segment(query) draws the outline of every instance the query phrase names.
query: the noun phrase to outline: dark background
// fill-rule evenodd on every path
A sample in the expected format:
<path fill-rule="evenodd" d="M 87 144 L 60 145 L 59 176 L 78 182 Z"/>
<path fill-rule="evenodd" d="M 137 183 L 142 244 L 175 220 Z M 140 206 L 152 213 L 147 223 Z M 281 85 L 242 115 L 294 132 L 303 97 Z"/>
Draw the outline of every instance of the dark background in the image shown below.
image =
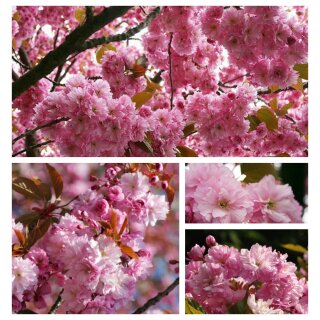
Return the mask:
<path fill-rule="evenodd" d="M 288 261 L 296 262 L 298 256 L 302 257 L 302 253 L 294 252 L 281 247 L 282 244 L 298 244 L 308 249 L 308 230 L 263 230 L 265 229 L 257 230 L 232 230 L 186 230 L 185 235 L 186 255 L 195 244 L 202 246 L 206 246 L 205 240 L 208 235 L 213 235 L 218 243 L 224 245 L 233 246 L 239 249 L 244 248 L 250 249 L 253 244 L 258 243 L 262 245 L 270 246 L 280 252 L 288 254 Z"/>

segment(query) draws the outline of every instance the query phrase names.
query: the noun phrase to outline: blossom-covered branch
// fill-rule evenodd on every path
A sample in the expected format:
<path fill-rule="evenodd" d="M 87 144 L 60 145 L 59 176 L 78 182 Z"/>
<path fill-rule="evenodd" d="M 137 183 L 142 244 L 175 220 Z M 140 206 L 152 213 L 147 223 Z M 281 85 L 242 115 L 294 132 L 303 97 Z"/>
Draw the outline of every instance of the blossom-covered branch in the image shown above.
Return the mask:
<path fill-rule="evenodd" d="M 78 51 L 79 52 L 80 52 L 96 47 L 100 45 L 107 44 L 112 42 L 116 42 L 128 40 L 129 39 L 133 36 L 138 33 L 145 28 L 154 20 L 156 16 L 160 13 L 161 7 L 156 7 L 146 18 L 144 21 L 135 27 L 132 28 L 127 31 L 120 34 L 112 35 L 99 38 L 97 38 L 91 39 L 85 42 Z"/>
<path fill-rule="evenodd" d="M 17 98 L 21 94 L 41 79 L 52 72 L 55 68 L 63 63 L 68 57 L 71 54 L 78 51 L 86 40 L 93 34 L 107 24 L 126 13 L 126 12 L 133 7 L 115 7 L 106 8 L 99 14 L 81 25 L 69 34 L 64 42 L 54 50 L 48 53 L 34 68 L 23 75 L 16 81 L 13 84 L 12 90 L 13 92 L 13 99 Z"/>

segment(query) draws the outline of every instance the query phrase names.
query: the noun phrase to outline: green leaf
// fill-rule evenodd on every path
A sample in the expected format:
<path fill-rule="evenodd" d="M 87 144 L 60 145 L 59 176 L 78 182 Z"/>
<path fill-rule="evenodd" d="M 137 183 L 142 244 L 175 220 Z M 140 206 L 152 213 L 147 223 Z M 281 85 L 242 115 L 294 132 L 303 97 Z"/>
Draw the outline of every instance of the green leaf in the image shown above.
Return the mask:
<path fill-rule="evenodd" d="M 241 172 L 247 176 L 244 180 L 245 183 L 252 183 L 259 182 L 264 176 L 272 174 L 275 178 L 278 178 L 277 173 L 273 164 L 269 163 L 243 163 L 239 166 L 241 166 Z"/>
<path fill-rule="evenodd" d="M 198 157 L 198 154 L 193 150 L 192 149 L 185 146 L 177 146 L 176 149 L 178 150 L 176 154 L 177 157 Z"/>
<path fill-rule="evenodd" d="M 14 178 L 12 185 L 13 190 L 21 194 L 27 198 L 35 200 L 41 200 L 45 197 L 44 196 L 41 190 L 39 190 L 35 182 L 30 179 L 23 177 L 19 177 L 15 179 Z"/>
<path fill-rule="evenodd" d="M 191 124 L 186 125 L 183 130 L 184 135 L 184 139 L 185 138 L 193 134 L 194 133 L 198 132 L 197 131 L 195 128 L 195 127 L 194 123 L 189 123 Z"/>
<path fill-rule="evenodd" d="M 278 120 L 275 114 L 267 107 L 261 107 L 257 112 L 257 117 L 260 121 L 265 123 L 267 128 L 270 130 L 277 130 L 278 128 Z"/>
<path fill-rule="evenodd" d="M 250 123 L 250 125 L 249 132 L 255 130 L 257 127 L 261 122 L 257 117 L 258 116 L 252 115 L 248 115 L 245 119 L 249 121 Z"/>
<path fill-rule="evenodd" d="M 293 107 L 293 104 L 289 103 L 283 106 L 279 109 L 276 112 L 276 113 L 279 117 L 283 116 L 287 114 L 289 109 Z"/>
<path fill-rule="evenodd" d="M 295 252 L 304 253 L 308 252 L 308 250 L 302 246 L 297 244 L 292 244 L 288 243 L 290 244 L 282 244 L 281 246 L 284 248 Z"/>
<path fill-rule="evenodd" d="M 245 119 L 249 121 L 250 123 L 250 125 L 249 132 L 255 130 L 257 127 L 261 122 L 257 117 L 258 116 L 252 115 L 248 115 Z"/>
<path fill-rule="evenodd" d="M 18 217 L 15 219 L 15 223 L 21 223 L 25 226 L 30 224 L 34 222 L 39 219 L 40 215 L 39 213 L 33 212 L 35 213 L 30 213 L 22 215 L 23 216 Z"/>
<path fill-rule="evenodd" d="M 61 195 L 63 190 L 63 181 L 62 177 L 55 168 L 48 164 L 46 164 L 47 169 L 51 180 L 52 185 L 54 189 L 56 197 L 56 199 L 60 198 Z"/>
<path fill-rule="evenodd" d="M 185 299 L 185 313 L 188 314 L 204 314 L 204 312 L 202 310 L 198 310 L 195 306 L 195 301 L 192 301 L 188 299 Z M 199 309 L 201 308 L 202 309 L 199 305 Z"/>
<path fill-rule="evenodd" d="M 293 69 L 299 73 L 300 78 L 307 80 L 308 80 L 308 63 L 304 64 L 296 64 Z"/>
<path fill-rule="evenodd" d="M 247 304 L 248 295 L 246 294 L 244 298 L 245 299 L 240 300 L 240 301 L 233 305 L 228 309 L 228 313 L 231 314 L 252 314 L 252 313 L 248 305 Z"/>

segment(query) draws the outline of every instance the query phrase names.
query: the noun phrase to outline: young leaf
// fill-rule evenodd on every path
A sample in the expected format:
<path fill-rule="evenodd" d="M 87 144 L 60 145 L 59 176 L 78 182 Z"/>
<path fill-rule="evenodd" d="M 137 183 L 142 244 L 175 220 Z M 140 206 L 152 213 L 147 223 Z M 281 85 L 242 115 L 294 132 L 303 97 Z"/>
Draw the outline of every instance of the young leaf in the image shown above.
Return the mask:
<path fill-rule="evenodd" d="M 277 178 L 277 174 L 273 164 L 269 163 L 243 163 L 239 166 L 241 166 L 241 173 L 246 175 L 246 177 L 244 180 L 245 183 L 253 183 L 258 182 L 265 176 L 270 174 Z"/>
<path fill-rule="evenodd" d="M 302 246 L 297 244 L 292 244 L 288 243 L 290 244 L 286 244 L 280 245 L 284 248 L 295 252 L 304 253 L 308 252 L 308 250 Z"/>
<path fill-rule="evenodd" d="M 185 146 L 180 145 L 182 146 L 177 146 L 176 149 L 178 150 L 176 154 L 177 157 L 198 157 L 198 154 L 193 150 Z"/>
<path fill-rule="evenodd" d="M 274 98 L 269 102 L 269 106 L 271 107 L 274 112 L 276 112 L 276 111 L 278 108 L 278 100 L 276 96 L 275 98 Z"/>
<path fill-rule="evenodd" d="M 23 256 L 27 251 L 19 244 L 12 244 L 12 256 L 15 257 Z"/>
<path fill-rule="evenodd" d="M 261 122 L 257 117 L 258 116 L 252 115 L 248 115 L 245 119 L 249 121 L 250 123 L 250 125 L 249 132 L 255 130 L 257 127 Z"/>
<path fill-rule="evenodd" d="M 293 107 L 294 106 L 290 103 L 287 104 L 283 106 L 279 109 L 276 112 L 276 113 L 279 117 L 283 116 L 287 114 L 289 109 Z"/>
<path fill-rule="evenodd" d="M 63 189 L 63 181 L 61 176 L 55 168 L 48 164 L 46 164 L 47 169 L 51 180 L 52 185 L 54 189 L 57 200 L 61 196 Z"/>
<path fill-rule="evenodd" d="M 135 77 L 133 78 L 137 78 L 145 75 L 146 70 L 147 72 L 148 65 L 148 61 L 145 55 L 141 55 L 136 61 L 131 69 L 127 69 L 125 72 L 126 74 Z"/>
<path fill-rule="evenodd" d="M 26 248 L 29 249 L 39 240 L 45 235 L 49 228 L 52 222 L 52 220 L 50 219 L 46 219 L 38 222 L 38 223 L 35 227 L 30 233 L 28 240 L 27 238 Z"/>
<path fill-rule="evenodd" d="M 44 183 L 39 179 L 32 179 L 32 180 L 36 185 L 39 190 L 43 196 L 44 200 L 49 201 L 51 200 L 52 196 L 51 189 L 49 185 L 45 183 Z"/>
<path fill-rule="evenodd" d="M 304 64 L 296 64 L 293 69 L 299 73 L 300 78 L 307 80 L 308 80 L 308 63 Z"/>
<path fill-rule="evenodd" d="M 117 48 L 110 44 L 106 44 L 101 46 L 100 46 L 98 50 L 96 52 L 96 59 L 99 64 L 101 64 L 103 60 L 103 57 L 106 51 L 110 50 L 116 52 L 117 50 Z"/>
<path fill-rule="evenodd" d="M 175 194 L 175 191 L 173 187 L 169 184 L 166 190 L 167 198 L 170 205 L 171 205 L 172 201 L 173 202 Z"/>
<path fill-rule="evenodd" d="M 184 138 L 185 138 L 191 135 L 192 134 L 197 132 L 197 129 L 196 131 L 194 123 L 192 123 L 187 125 L 186 125 L 184 129 L 183 128 Z"/>
<path fill-rule="evenodd" d="M 133 143 L 137 146 L 137 147 L 141 149 L 147 153 L 153 154 L 153 149 L 151 145 L 147 139 L 144 139 L 144 141 L 138 141 Z"/>
<path fill-rule="evenodd" d="M 271 85 L 270 88 L 271 93 L 273 93 L 277 91 L 278 89 L 279 91 L 279 86 L 275 85 Z"/>
<path fill-rule="evenodd" d="M 24 235 L 21 231 L 17 229 L 13 229 L 17 238 L 18 238 L 19 242 L 21 246 L 24 246 L 26 242 L 26 239 Z"/>
<path fill-rule="evenodd" d="M 84 8 L 77 8 L 75 11 L 75 19 L 80 23 L 78 24 L 83 24 L 85 20 L 86 16 L 86 12 Z"/>
<path fill-rule="evenodd" d="M 27 178 L 21 177 L 17 177 L 19 178 L 14 179 L 12 185 L 13 190 L 21 194 L 27 198 L 35 200 L 42 200 L 44 197 L 42 193 L 38 188 L 36 184 L 31 180 Z"/>
<path fill-rule="evenodd" d="M 121 236 L 125 230 L 125 229 L 128 224 L 128 218 L 127 215 L 123 223 L 119 232 L 118 236 L 121 237 Z"/>
<path fill-rule="evenodd" d="M 143 105 L 149 101 L 153 96 L 155 92 L 156 91 L 149 91 L 143 90 L 143 91 L 136 94 L 131 98 L 132 102 L 134 102 L 136 105 L 136 109 L 138 109 Z"/>
<path fill-rule="evenodd" d="M 257 112 L 257 117 L 260 121 L 265 123 L 267 128 L 270 130 L 277 130 L 278 128 L 278 120 L 275 114 L 267 107 L 261 107 Z"/>
<path fill-rule="evenodd" d="M 296 90 L 301 92 L 304 93 L 304 89 L 302 80 L 299 76 L 298 81 L 296 84 L 291 85 L 291 87 L 292 87 Z"/>
<path fill-rule="evenodd" d="M 185 313 L 188 314 L 203 314 L 205 313 L 201 311 L 192 306 L 190 301 L 187 299 L 185 299 Z"/>
<path fill-rule="evenodd" d="M 134 253 L 134 251 L 131 247 L 124 245 L 121 244 L 120 247 L 122 253 L 127 255 L 131 258 L 134 259 L 138 259 L 139 257 L 135 251 Z"/>
<path fill-rule="evenodd" d="M 30 224 L 38 220 L 40 216 L 40 214 L 35 212 L 36 213 L 31 213 L 25 214 L 15 219 L 15 223 L 21 223 L 25 226 Z"/>

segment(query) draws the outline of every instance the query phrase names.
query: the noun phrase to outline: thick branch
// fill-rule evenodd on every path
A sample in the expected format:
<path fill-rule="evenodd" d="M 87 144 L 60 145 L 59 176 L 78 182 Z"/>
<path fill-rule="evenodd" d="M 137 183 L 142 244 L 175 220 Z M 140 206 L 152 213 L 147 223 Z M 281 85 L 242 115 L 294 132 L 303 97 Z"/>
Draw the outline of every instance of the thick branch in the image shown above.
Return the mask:
<path fill-rule="evenodd" d="M 74 53 L 80 50 L 86 40 L 93 34 L 117 18 L 123 15 L 133 7 L 128 6 L 115 6 L 106 8 L 98 15 L 91 18 L 93 19 L 86 20 L 84 24 L 78 27 L 67 36 L 65 41 L 57 48 L 46 55 L 36 67 L 26 73 L 12 84 L 13 100 L 36 83 L 41 79 L 49 74 L 57 67 L 63 64 L 70 54 Z"/>
<path fill-rule="evenodd" d="M 111 42 L 115 42 L 127 40 L 148 26 L 160 12 L 161 8 L 160 7 L 156 7 L 146 18 L 145 20 L 135 27 L 131 29 L 126 32 L 120 34 L 112 35 L 106 37 L 96 38 L 85 42 L 82 47 L 79 51 L 80 52 L 96 47 L 100 45 L 107 44 Z"/>
<path fill-rule="evenodd" d="M 168 295 L 179 283 L 179 278 L 177 278 L 172 284 L 163 291 L 161 292 L 156 296 L 150 299 L 141 307 L 136 310 L 133 314 L 140 314 L 144 313 L 147 309 L 156 304 L 164 297 Z"/>
<path fill-rule="evenodd" d="M 41 125 L 38 126 L 33 129 L 29 130 L 28 130 L 24 133 L 16 137 L 16 138 L 12 140 L 12 144 L 13 144 L 19 140 L 27 136 L 32 134 L 41 129 L 53 126 L 61 122 L 70 120 L 71 119 L 67 117 L 63 117 L 54 120 L 48 123 Z"/>
<path fill-rule="evenodd" d="M 273 92 L 269 89 L 265 90 L 260 90 L 256 93 L 259 95 L 272 94 L 278 94 L 276 93 L 292 90 L 296 90 L 295 88 L 291 87 L 285 87 L 287 88 L 279 89 Z M 306 83 L 303 83 L 303 89 L 307 89 L 308 87 L 308 82 L 304 82 Z"/>

